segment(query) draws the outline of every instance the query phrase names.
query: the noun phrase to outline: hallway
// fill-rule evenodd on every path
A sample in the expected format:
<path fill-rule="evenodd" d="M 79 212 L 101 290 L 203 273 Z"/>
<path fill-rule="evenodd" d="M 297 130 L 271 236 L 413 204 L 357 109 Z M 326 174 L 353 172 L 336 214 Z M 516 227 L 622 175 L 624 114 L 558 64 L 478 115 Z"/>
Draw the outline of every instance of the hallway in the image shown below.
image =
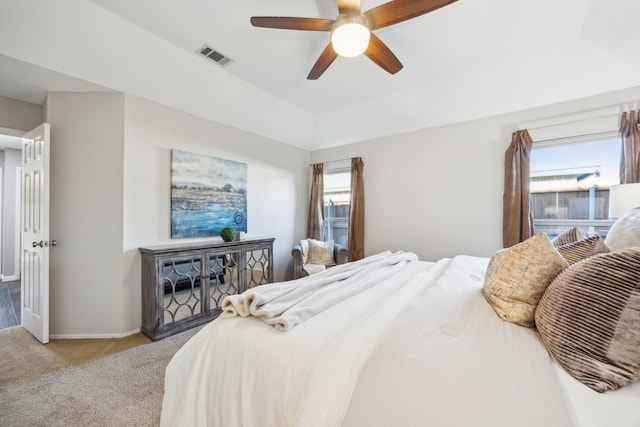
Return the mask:
<path fill-rule="evenodd" d="M 8 281 L 6 282 L 0 282 L 0 329 L 21 325 L 20 296 L 20 281 Z"/>

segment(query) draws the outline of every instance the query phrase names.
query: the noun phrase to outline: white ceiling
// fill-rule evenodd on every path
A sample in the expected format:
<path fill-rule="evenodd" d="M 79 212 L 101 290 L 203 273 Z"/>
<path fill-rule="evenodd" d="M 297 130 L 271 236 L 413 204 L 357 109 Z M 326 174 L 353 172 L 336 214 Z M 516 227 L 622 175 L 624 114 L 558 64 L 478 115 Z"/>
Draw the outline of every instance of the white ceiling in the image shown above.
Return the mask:
<path fill-rule="evenodd" d="M 56 0 L 2 0 L 0 18 L 0 95 L 41 103 L 47 90 L 115 90 L 146 98 L 196 115 L 303 148 L 313 150 L 554 103 L 640 85 L 640 31 L 636 30 L 640 11 L 639 0 L 461 0 L 423 16 L 375 32 L 405 65 L 398 75 L 389 75 L 365 57 L 337 59 L 316 82 L 305 78 L 329 39 L 329 33 L 253 28 L 249 22 L 250 16 L 286 16 L 336 18 L 335 0 L 247 0 L 239 2 L 212 0 Z M 195 53 L 205 43 L 234 60 L 223 68 Z M 385 2 L 378 0 L 362 0 L 363 11 Z"/>

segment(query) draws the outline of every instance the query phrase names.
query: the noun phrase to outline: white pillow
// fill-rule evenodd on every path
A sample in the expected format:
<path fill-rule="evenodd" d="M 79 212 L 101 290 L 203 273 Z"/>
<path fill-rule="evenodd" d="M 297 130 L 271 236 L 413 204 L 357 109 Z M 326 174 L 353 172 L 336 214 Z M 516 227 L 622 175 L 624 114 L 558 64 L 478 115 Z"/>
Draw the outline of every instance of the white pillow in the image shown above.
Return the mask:
<path fill-rule="evenodd" d="M 626 213 L 615 222 L 608 233 L 605 239 L 605 243 L 608 248 L 613 251 L 625 248 L 640 247 L 640 208 L 634 208 Z"/>
<path fill-rule="evenodd" d="M 335 262 L 333 256 L 333 251 L 334 241 L 325 242 L 312 239 L 308 239 L 308 249 L 307 264 L 312 264 L 335 265 Z"/>

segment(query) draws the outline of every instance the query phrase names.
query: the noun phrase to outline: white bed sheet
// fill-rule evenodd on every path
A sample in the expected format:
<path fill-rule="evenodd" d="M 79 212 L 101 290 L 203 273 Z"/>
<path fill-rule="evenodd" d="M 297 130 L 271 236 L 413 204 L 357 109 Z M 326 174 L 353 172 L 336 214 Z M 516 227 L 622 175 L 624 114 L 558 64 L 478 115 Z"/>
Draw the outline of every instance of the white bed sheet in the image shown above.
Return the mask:
<path fill-rule="evenodd" d="M 635 382 L 621 389 L 602 393 L 598 393 L 575 379 L 563 368 L 554 361 L 554 369 L 563 389 L 571 411 L 572 418 L 577 426 L 584 427 L 621 426 L 640 427 L 640 381 Z"/>
<path fill-rule="evenodd" d="M 363 426 L 573 426 L 587 427 L 602 425 L 592 420 L 606 420 L 606 425 L 638 426 L 640 387 L 637 383 L 619 391 L 599 394 L 583 386 L 554 364 L 535 331 L 500 320 L 483 298 L 481 290 L 488 259 L 461 256 L 436 263 L 412 262 L 397 275 L 316 315 L 285 333 L 254 318 L 218 319 L 205 327 L 178 352 L 167 368 L 161 425 L 169 426 Z"/>

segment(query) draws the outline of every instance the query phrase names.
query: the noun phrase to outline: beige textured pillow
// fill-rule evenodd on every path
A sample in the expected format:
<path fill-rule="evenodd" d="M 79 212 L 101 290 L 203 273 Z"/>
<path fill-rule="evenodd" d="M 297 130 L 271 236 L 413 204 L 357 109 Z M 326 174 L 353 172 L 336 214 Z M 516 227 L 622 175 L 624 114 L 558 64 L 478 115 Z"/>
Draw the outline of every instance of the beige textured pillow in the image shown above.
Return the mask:
<path fill-rule="evenodd" d="M 492 258 L 487 269 L 483 291 L 484 296 L 501 319 L 528 327 L 534 326 L 534 316 L 536 307 L 546 288 L 559 272 L 569 265 L 558 252 L 545 233 L 540 233 L 523 242 L 498 252 Z"/>
<path fill-rule="evenodd" d="M 308 249 L 307 264 L 312 264 L 335 265 L 333 254 L 334 241 L 324 242 L 313 239 L 308 239 Z"/>
<path fill-rule="evenodd" d="M 596 255 L 571 266 L 558 275 L 542 297 L 535 315 L 537 327 L 545 346 L 554 357 L 572 376 L 598 392 L 617 389 L 640 379 L 640 247 Z"/>
<path fill-rule="evenodd" d="M 597 254 L 610 252 L 608 248 L 600 236 L 593 236 L 591 237 L 580 240 L 557 247 L 557 250 L 570 265 Z"/>
<path fill-rule="evenodd" d="M 557 247 L 578 241 L 584 239 L 584 235 L 583 234 L 578 227 L 574 227 L 569 229 L 558 235 L 552 239 L 552 243 Z"/>
<path fill-rule="evenodd" d="M 640 247 L 640 208 L 634 208 L 626 213 L 613 224 L 605 239 L 605 244 L 613 251 L 620 249 L 634 247 Z"/>

